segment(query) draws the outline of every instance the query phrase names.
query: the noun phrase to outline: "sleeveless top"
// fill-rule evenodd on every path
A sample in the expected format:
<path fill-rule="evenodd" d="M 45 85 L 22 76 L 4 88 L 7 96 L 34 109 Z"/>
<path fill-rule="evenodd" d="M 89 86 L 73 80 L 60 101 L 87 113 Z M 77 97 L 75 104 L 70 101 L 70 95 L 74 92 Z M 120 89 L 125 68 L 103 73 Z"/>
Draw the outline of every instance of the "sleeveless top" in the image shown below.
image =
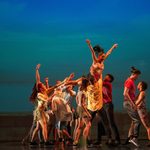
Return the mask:
<path fill-rule="evenodd" d="M 77 98 L 77 105 L 81 107 L 82 105 L 82 101 L 81 103 L 82 100 L 83 95 L 85 99 L 88 98 L 86 96 L 86 92 L 85 91 L 81 91 L 80 88 L 77 93 L 76 100 Z M 85 100 L 85 104 L 86 106 L 86 102 L 87 100 Z"/>
<path fill-rule="evenodd" d="M 138 104 L 138 109 L 145 109 L 146 107 L 146 103 L 145 96 L 142 101 Z"/>
<path fill-rule="evenodd" d="M 92 74 L 97 81 L 98 81 L 99 78 L 102 78 L 102 73 L 104 69 L 104 64 L 102 63 L 100 63 L 96 62 L 98 63 L 93 63 L 91 67 L 90 66 L 90 70 L 91 76 Z"/>

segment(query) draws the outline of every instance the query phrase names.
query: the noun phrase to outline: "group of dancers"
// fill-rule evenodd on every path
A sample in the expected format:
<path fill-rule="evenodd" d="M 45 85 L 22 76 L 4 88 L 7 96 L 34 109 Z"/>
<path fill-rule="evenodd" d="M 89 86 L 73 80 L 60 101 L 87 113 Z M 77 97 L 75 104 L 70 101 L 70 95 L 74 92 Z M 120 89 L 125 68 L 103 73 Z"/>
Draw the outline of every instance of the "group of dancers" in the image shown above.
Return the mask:
<path fill-rule="evenodd" d="M 22 140 L 23 144 L 28 138 L 30 141 L 30 145 L 37 145 L 37 138 L 39 143 L 45 145 L 54 144 L 57 142 L 64 143 L 70 145 L 78 146 L 81 142 L 81 136 L 82 138 L 82 143 L 85 147 L 91 144 L 90 135 L 90 131 L 93 120 L 95 116 L 100 117 L 100 121 L 97 122 L 98 129 L 96 142 L 92 143 L 92 144 L 101 146 L 101 137 L 105 130 L 106 140 L 106 144 L 111 145 L 117 146 L 121 143 L 120 138 L 119 132 L 114 118 L 114 106 L 112 100 L 112 83 L 114 79 L 113 75 L 107 73 L 104 78 L 102 76 L 104 68 L 104 62 L 112 52 L 119 45 L 115 44 L 105 53 L 103 49 L 98 45 L 92 47 L 90 40 L 85 40 L 91 52 L 93 62 L 87 75 L 84 75 L 79 78 L 75 80 L 74 77 L 74 73 L 71 74 L 62 81 L 57 81 L 55 85 L 51 86 L 49 85 L 48 78 L 45 78 L 45 82 L 41 82 L 39 70 L 41 65 L 39 63 L 36 67 L 36 82 L 31 95 L 30 100 L 34 103 L 33 120 L 32 126 L 28 135 Z M 124 144 L 132 143 L 136 146 L 139 147 L 138 141 L 140 122 L 142 122 L 147 131 L 148 135 L 148 139 L 150 140 L 150 125 L 148 119 L 148 115 L 146 110 L 146 106 L 145 99 L 146 95 L 147 83 L 143 81 L 139 82 L 137 89 L 139 90 L 139 94 L 135 96 L 136 87 L 134 82 L 138 77 L 142 73 L 137 69 L 132 66 L 131 75 L 125 82 L 124 87 L 124 107 L 130 117 L 132 121 L 127 140 Z M 76 100 L 76 108 L 72 107 L 71 103 L 73 99 Z M 50 134 L 53 134 L 53 144 L 50 140 Z M 73 90 L 76 85 L 78 87 L 78 91 Z"/>

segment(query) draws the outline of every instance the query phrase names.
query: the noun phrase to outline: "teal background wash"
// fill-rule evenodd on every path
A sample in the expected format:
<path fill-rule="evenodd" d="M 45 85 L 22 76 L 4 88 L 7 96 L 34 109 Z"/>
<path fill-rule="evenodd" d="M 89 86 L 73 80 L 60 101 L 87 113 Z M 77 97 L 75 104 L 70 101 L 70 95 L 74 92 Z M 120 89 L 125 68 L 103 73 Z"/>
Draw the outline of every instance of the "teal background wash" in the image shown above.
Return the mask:
<path fill-rule="evenodd" d="M 149 71 L 150 61 L 150 4 L 149 0 L 84 0 L 31 0 L 0 0 L 0 97 L 0 112 L 25 112 L 32 111 L 32 105 L 29 101 L 29 97 L 33 86 L 35 82 L 35 67 L 39 62 L 41 65 L 40 72 L 42 82 L 47 75 L 50 81 L 50 85 L 54 85 L 57 80 L 62 80 L 72 72 L 74 72 L 76 78 L 88 73 L 92 60 L 90 51 L 85 41 L 87 38 L 91 40 L 92 45 L 100 44 L 104 48 L 106 52 L 114 43 L 118 43 L 118 48 L 114 50 L 110 57 L 106 60 L 104 74 L 110 73 L 114 75 L 115 79 L 113 86 L 113 100 L 115 108 L 115 111 L 123 111 L 122 105 L 123 101 L 123 83 L 130 74 L 130 67 L 134 66 L 141 70 L 142 74 L 136 83 L 143 80 L 150 83 L 150 69 Z M 150 110 L 150 91 L 148 88 L 147 93 L 147 102 L 148 110 Z"/>

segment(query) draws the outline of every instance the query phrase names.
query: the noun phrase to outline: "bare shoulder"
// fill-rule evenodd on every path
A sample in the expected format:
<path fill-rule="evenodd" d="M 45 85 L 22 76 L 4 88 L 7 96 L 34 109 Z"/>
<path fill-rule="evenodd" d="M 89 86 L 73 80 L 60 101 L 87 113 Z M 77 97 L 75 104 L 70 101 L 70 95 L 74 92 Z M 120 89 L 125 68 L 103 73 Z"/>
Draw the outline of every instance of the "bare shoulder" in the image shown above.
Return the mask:
<path fill-rule="evenodd" d="M 142 97 L 145 97 L 146 94 L 145 91 L 141 91 L 140 94 Z"/>

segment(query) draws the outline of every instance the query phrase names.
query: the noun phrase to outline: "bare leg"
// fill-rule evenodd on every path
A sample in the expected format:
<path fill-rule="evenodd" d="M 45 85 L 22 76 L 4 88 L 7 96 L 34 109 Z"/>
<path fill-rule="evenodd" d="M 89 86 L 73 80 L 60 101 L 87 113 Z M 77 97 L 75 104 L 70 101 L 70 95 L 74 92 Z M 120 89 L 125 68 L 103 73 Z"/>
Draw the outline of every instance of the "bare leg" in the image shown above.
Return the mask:
<path fill-rule="evenodd" d="M 86 148 L 87 148 L 87 138 L 88 138 L 91 126 L 91 123 L 88 118 L 83 118 L 83 119 L 85 126 L 84 130 L 83 131 L 83 147 Z"/>
<path fill-rule="evenodd" d="M 63 129 L 62 131 L 63 135 L 67 136 L 68 138 L 72 138 L 68 132 L 67 130 Z"/>
<path fill-rule="evenodd" d="M 37 122 L 36 127 L 33 132 L 31 139 L 31 141 L 32 143 L 36 135 L 37 134 L 40 127 L 40 125 L 38 121 Z"/>
<path fill-rule="evenodd" d="M 53 136 L 55 142 L 57 139 L 58 132 L 56 128 L 54 126 L 53 131 Z"/>
<path fill-rule="evenodd" d="M 76 135 L 74 140 L 74 144 L 77 144 L 78 143 L 81 132 L 81 130 L 84 124 L 81 118 L 79 118 L 78 121 L 78 126 L 76 131 Z"/>
<path fill-rule="evenodd" d="M 83 131 L 83 136 L 86 140 L 87 138 L 88 137 L 91 126 L 91 122 L 86 120 L 84 122 L 86 126 L 85 127 Z"/>
<path fill-rule="evenodd" d="M 39 122 L 42 128 L 42 132 L 43 136 L 45 142 L 47 142 L 48 138 L 47 127 L 47 123 L 45 121 L 41 120 Z"/>
<path fill-rule="evenodd" d="M 62 138 L 62 131 L 59 129 L 57 129 L 57 132 L 59 139 Z"/>
<path fill-rule="evenodd" d="M 150 139 L 150 129 L 149 122 L 147 117 L 143 118 L 141 118 L 141 121 L 145 128 L 146 128 L 148 136 L 149 141 Z"/>
<path fill-rule="evenodd" d="M 73 135 L 73 139 L 75 139 L 76 135 L 76 133 L 78 125 L 78 119 L 75 119 L 75 125 Z"/>

